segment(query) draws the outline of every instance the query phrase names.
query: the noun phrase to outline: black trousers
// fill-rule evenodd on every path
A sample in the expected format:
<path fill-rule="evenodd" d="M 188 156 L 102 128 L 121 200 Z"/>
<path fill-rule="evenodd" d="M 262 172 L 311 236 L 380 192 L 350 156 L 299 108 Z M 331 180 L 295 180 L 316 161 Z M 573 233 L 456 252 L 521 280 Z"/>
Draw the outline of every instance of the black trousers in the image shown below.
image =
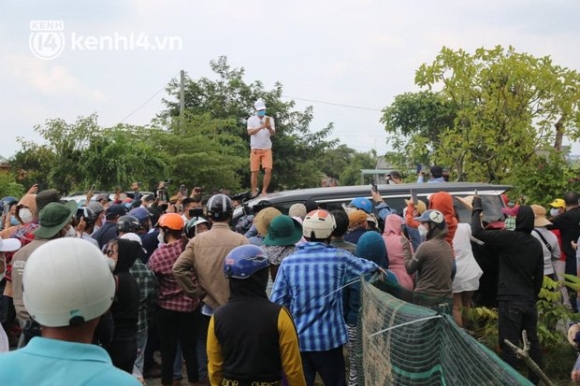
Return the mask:
<path fill-rule="evenodd" d="M 162 384 L 167 385 L 171 384 L 173 380 L 173 366 L 176 354 L 177 342 L 179 341 L 186 366 L 188 381 L 191 383 L 199 381 L 196 352 L 197 336 L 197 329 L 195 312 L 180 312 L 168 310 L 158 306 L 156 312 L 158 333 L 161 343 L 161 357 L 162 361 L 161 372 L 161 380 Z"/>
<path fill-rule="evenodd" d="M 114 338 L 112 342 L 106 347 L 106 349 L 110 356 L 114 366 L 132 375 L 133 368 L 137 355 L 137 346 L 136 335 L 134 339 L 120 340 Z"/>
<path fill-rule="evenodd" d="M 302 364 L 307 386 L 313 386 L 314 384 L 316 373 L 318 373 L 322 379 L 325 385 L 340 386 L 346 386 L 345 365 L 342 346 L 326 351 L 306 352 L 301 352 Z"/>
<path fill-rule="evenodd" d="M 537 333 L 537 326 L 538 318 L 536 306 L 533 301 L 498 301 L 499 322 L 499 343 L 501 350 L 501 358 L 513 367 L 516 368 L 518 361 L 516 354 L 503 342 L 506 339 L 517 346 L 521 347 L 522 331 L 526 329 L 530 347 L 529 355 L 542 369 L 543 365 L 542 353 Z M 539 384 L 539 378 L 529 369 L 528 377 L 532 383 Z"/>

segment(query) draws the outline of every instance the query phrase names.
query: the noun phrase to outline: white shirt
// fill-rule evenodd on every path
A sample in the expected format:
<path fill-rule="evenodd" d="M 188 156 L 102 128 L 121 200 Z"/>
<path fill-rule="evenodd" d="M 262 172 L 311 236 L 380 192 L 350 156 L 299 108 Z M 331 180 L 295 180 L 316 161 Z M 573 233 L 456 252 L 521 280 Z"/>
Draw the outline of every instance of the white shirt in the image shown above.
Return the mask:
<path fill-rule="evenodd" d="M 272 143 L 270 139 L 270 132 L 266 129 L 262 129 L 257 133 L 250 136 L 250 143 L 251 149 L 267 150 L 272 148 Z M 256 115 L 252 115 L 247 121 L 247 127 L 248 131 L 260 127 L 265 121 L 265 117 L 259 117 Z M 270 116 L 270 124 L 273 131 L 275 131 L 275 124 L 274 119 Z"/>

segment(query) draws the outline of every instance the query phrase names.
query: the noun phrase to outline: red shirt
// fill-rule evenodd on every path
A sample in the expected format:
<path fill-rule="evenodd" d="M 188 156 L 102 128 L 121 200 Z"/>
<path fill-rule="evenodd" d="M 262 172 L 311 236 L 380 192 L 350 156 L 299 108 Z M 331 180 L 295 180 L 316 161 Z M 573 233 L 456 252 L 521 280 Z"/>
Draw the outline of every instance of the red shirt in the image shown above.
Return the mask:
<path fill-rule="evenodd" d="M 172 267 L 175 262 L 183 251 L 183 243 L 181 239 L 170 244 L 159 244 L 158 248 L 154 251 L 149 260 L 147 265 L 156 276 L 159 284 L 159 290 L 158 305 L 165 309 L 180 312 L 192 312 L 198 307 L 200 303 L 199 299 L 193 299 L 189 297 L 182 291 L 174 277 Z M 191 274 L 193 282 L 198 281 L 193 270 Z"/>
<path fill-rule="evenodd" d="M 30 223 L 23 225 L 18 226 L 16 230 L 11 234 L 10 238 L 15 238 L 21 241 L 21 248 L 28 244 L 35 239 L 34 231 L 40 227 L 37 218 Z M 7 281 L 12 281 L 12 266 L 11 262 L 13 258 L 14 252 L 6 252 L 5 255 L 6 269 L 5 276 Z"/>

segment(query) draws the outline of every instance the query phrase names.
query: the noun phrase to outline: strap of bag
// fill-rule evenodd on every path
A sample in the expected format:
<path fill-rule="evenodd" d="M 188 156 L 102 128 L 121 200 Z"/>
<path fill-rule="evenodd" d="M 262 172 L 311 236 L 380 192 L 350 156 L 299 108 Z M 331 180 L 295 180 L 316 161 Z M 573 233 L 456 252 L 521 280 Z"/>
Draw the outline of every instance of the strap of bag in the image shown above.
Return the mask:
<path fill-rule="evenodd" d="M 553 258 L 553 253 L 552 248 L 551 246 L 539 231 L 535 229 L 532 230 L 539 236 L 542 241 L 544 245 L 548 250 L 552 256 Z"/>

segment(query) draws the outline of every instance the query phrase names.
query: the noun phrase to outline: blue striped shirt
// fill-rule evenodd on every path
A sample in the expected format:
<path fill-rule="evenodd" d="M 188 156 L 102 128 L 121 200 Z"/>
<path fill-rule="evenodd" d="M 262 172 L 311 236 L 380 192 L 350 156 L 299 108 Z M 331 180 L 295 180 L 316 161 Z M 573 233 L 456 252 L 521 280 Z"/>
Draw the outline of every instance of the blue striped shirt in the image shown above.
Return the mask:
<path fill-rule="evenodd" d="M 271 301 L 286 306 L 290 311 L 295 322 L 299 338 L 300 351 L 326 351 L 343 345 L 349 341 L 345 322 L 343 315 L 342 294 L 341 286 L 358 278 L 361 274 L 374 271 L 379 267 L 371 261 L 358 258 L 345 250 L 340 249 L 321 243 L 308 242 L 297 246 L 296 252 L 283 260 L 278 271 L 271 295 Z"/>

